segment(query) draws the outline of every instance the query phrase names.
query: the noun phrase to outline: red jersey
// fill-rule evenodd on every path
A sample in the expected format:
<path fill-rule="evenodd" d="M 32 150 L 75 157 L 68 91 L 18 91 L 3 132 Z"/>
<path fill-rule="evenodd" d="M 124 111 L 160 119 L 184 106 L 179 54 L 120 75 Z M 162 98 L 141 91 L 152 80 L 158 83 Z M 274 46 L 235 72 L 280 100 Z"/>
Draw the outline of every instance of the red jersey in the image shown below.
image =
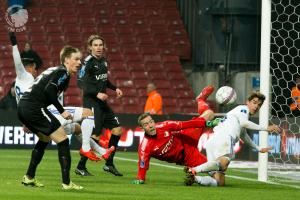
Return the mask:
<path fill-rule="evenodd" d="M 156 129 L 156 135 L 153 136 L 145 135 L 139 147 L 138 154 L 139 154 L 138 171 L 137 179 L 141 180 L 145 180 L 146 172 L 149 167 L 150 158 L 153 157 L 166 162 L 175 163 L 179 165 L 184 165 L 192 167 L 199 165 L 207 161 L 205 156 L 199 152 L 198 147 L 197 149 L 199 139 L 203 131 L 206 122 L 204 118 L 197 118 L 189 121 L 166 121 L 161 123 L 157 123 L 155 127 Z"/>

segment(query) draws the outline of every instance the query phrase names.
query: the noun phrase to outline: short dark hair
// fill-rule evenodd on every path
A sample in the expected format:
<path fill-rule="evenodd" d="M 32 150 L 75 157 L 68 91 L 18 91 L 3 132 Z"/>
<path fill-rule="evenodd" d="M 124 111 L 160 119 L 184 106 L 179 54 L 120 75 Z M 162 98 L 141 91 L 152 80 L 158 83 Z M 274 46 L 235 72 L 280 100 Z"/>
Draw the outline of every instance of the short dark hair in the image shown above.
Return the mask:
<path fill-rule="evenodd" d="M 36 64 L 35 60 L 32 58 L 22 58 L 21 60 L 23 65 L 25 66 L 23 67 L 31 67 L 35 64 Z"/>
<path fill-rule="evenodd" d="M 60 58 L 61 64 L 64 64 L 66 58 L 70 57 L 72 53 L 76 53 L 81 51 L 77 48 L 67 45 L 63 47 L 60 52 Z"/>
<path fill-rule="evenodd" d="M 264 94 L 263 94 L 258 91 L 255 91 L 251 93 L 248 98 L 248 101 L 250 101 L 255 98 L 257 98 L 262 101 L 262 104 L 264 102 L 265 98 L 266 98 Z"/>
<path fill-rule="evenodd" d="M 151 116 L 150 113 L 147 112 L 142 114 L 138 117 L 138 123 L 140 127 L 141 125 L 141 121 L 146 118 L 146 117 Z"/>

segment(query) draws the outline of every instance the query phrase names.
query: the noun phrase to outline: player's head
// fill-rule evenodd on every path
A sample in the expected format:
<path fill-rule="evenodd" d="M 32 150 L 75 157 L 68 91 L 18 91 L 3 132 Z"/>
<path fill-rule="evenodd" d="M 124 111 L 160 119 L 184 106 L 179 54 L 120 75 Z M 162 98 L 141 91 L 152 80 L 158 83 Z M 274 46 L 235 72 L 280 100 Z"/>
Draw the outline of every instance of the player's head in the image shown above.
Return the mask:
<path fill-rule="evenodd" d="M 145 131 L 145 134 L 150 135 L 155 135 L 156 133 L 155 125 L 155 121 L 154 121 L 149 113 L 145 113 L 141 114 L 138 118 L 138 123 L 141 128 Z"/>
<path fill-rule="evenodd" d="M 28 42 L 26 42 L 24 46 L 24 51 L 28 51 L 32 49 L 30 48 L 32 48 L 30 43 Z"/>
<path fill-rule="evenodd" d="M 155 87 L 154 83 L 150 83 L 148 84 L 147 85 L 147 93 L 149 93 L 155 90 L 156 90 L 156 85 Z"/>
<path fill-rule="evenodd" d="M 88 49 L 88 50 L 91 54 L 97 58 L 101 58 L 103 56 L 105 49 L 106 51 L 105 43 L 104 39 L 98 35 L 91 35 L 88 39 L 87 43 Z"/>
<path fill-rule="evenodd" d="M 60 52 L 60 58 L 61 64 L 62 64 L 66 67 L 69 72 L 69 73 L 73 74 L 77 72 L 81 65 L 81 61 L 82 55 L 79 49 L 71 46 L 66 45 L 68 46 L 64 46 Z"/>
<path fill-rule="evenodd" d="M 33 77 L 36 77 L 37 73 L 36 68 L 36 64 L 34 60 L 35 59 L 29 58 L 23 58 L 21 59 L 23 66 L 24 66 L 26 71 L 33 75 Z"/>
<path fill-rule="evenodd" d="M 249 113 L 252 115 L 256 114 L 258 112 L 262 105 L 265 99 L 265 95 L 264 95 L 261 93 L 257 91 L 256 92 L 252 92 L 249 96 L 247 100 L 247 105 L 249 109 Z"/>

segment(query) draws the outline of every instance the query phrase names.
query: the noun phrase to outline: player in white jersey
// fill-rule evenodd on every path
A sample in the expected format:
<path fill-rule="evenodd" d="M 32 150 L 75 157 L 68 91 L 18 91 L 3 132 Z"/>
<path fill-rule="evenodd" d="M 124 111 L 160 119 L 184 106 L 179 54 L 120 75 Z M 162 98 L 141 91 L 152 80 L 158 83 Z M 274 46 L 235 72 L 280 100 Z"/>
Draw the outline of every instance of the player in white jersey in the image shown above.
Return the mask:
<path fill-rule="evenodd" d="M 93 112 L 89 109 L 78 107 L 64 107 L 72 116 L 72 120 L 67 120 L 62 117 L 54 105 L 49 105 L 48 109 L 59 121 L 63 125 L 65 130 L 67 134 L 74 134 L 81 143 L 82 141 L 82 134 L 88 134 L 84 132 L 92 131 L 93 125 L 94 123 Z M 30 59 L 21 59 L 17 44 L 17 40 L 14 33 L 8 33 L 12 44 L 12 50 L 16 73 L 17 75 L 15 84 L 16 98 L 18 103 L 20 99 L 26 91 L 30 90 L 31 86 L 33 85 L 35 77 L 37 73 L 35 68 L 36 68 L 34 60 Z M 105 160 L 109 156 L 113 148 L 108 150 L 101 147 L 92 139 L 89 140 L 90 144 L 94 151 L 101 155 Z M 101 158 L 92 153 L 92 157 L 90 154 L 86 157 L 92 158 L 92 160 L 101 160 Z M 89 172 L 85 170 L 81 170 L 80 172 L 74 171 L 78 174 L 83 175 L 89 175 Z M 77 123 L 81 121 L 89 126 L 86 128 Z M 46 144 L 36 146 L 43 146 L 43 148 L 46 148 Z M 23 127 L 25 131 L 29 130 L 25 127 Z"/>
<path fill-rule="evenodd" d="M 223 120 L 213 129 L 213 134 L 208 140 L 206 144 L 206 150 L 208 162 L 206 163 L 187 170 L 187 174 L 188 178 L 192 179 L 190 182 L 186 180 L 186 184 L 189 185 L 195 182 L 202 185 L 219 186 L 225 185 L 225 177 L 224 173 L 229 165 L 231 160 L 234 159 L 234 153 L 233 148 L 235 143 L 241 139 L 248 144 L 253 148 L 262 153 L 268 152 L 273 147 L 260 148 L 255 144 L 253 142 L 245 130 L 248 129 L 261 131 L 276 132 L 280 132 L 280 128 L 276 125 L 271 125 L 267 127 L 264 127 L 249 121 L 249 116 L 256 114 L 259 110 L 265 99 L 264 95 L 258 92 L 253 92 L 248 98 L 246 105 L 241 105 L 236 107 L 227 113 Z M 211 171 L 216 171 L 210 174 L 215 178 L 208 176 L 193 176 L 199 172 L 208 172 Z"/>

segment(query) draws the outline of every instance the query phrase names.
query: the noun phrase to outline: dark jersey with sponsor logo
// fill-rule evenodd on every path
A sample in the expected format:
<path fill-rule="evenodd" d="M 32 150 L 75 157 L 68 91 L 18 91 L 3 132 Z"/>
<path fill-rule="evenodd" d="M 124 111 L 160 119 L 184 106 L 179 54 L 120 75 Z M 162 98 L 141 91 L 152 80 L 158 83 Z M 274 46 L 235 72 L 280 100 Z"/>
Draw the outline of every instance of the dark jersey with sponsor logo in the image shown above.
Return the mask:
<path fill-rule="evenodd" d="M 58 100 L 58 96 L 65 90 L 67 89 L 70 79 L 70 75 L 67 70 L 66 67 L 62 66 L 57 66 L 59 67 L 53 67 L 49 68 L 46 70 L 36 78 L 33 84 L 29 90 L 29 91 L 25 92 L 22 98 L 20 99 L 26 99 L 32 101 L 38 102 L 44 106 L 46 107 L 52 104 L 56 107 L 59 112 L 62 113 L 64 112 L 64 109 Z"/>
<path fill-rule="evenodd" d="M 96 58 L 91 55 L 89 55 L 85 60 L 82 69 L 80 70 L 79 77 L 81 88 L 83 89 L 83 93 L 84 97 L 92 98 L 97 99 L 97 97 L 96 97 L 98 93 L 106 93 L 106 89 L 108 88 L 116 91 L 116 87 L 108 80 L 108 65 L 106 59 L 103 57 L 99 59 Z"/>
<path fill-rule="evenodd" d="M 192 167 L 199 165 L 207 161 L 205 156 L 199 152 L 198 147 L 197 149 L 199 139 L 205 126 L 205 118 L 196 118 L 189 121 L 166 121 L 161 123 L 157 123 L 155 127 L 156 129 L 156 136 L 151 136 L 145 135 L 139 147 L 138 154 L 139 154 L 138 171 L 137 179 L 141 180 L 145 180 L 146 176 L 146 172 L 149 167 L 150 158 L 153 157 L 160 160 L 178 164 L 179 165 L 184 165 Z"/>

